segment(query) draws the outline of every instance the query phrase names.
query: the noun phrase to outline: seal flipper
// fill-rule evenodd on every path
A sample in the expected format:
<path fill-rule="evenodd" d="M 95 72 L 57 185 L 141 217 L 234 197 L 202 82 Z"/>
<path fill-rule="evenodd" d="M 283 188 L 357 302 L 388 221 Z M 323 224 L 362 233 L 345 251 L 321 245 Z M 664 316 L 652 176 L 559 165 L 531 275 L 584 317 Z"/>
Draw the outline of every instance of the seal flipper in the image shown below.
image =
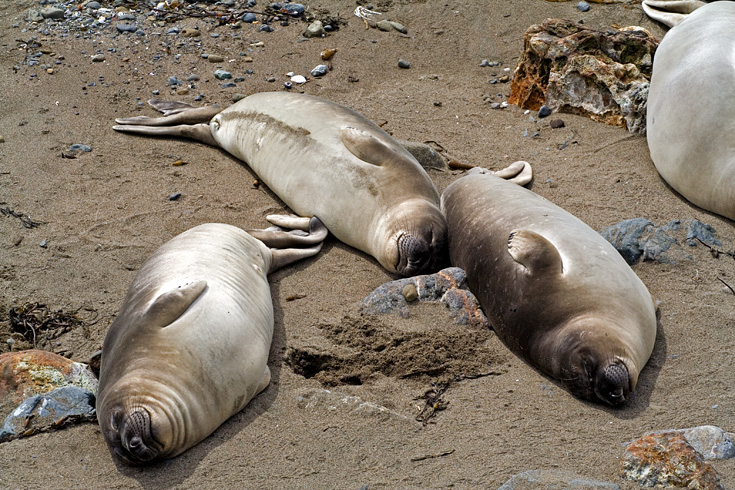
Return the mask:
<path fill-rule="evenodd" d="M 144 314 L 145 319 L 153 326 L 163 328 L 171 324 L 180 317 L 199 296 L 203 293 L 207 286 L 206 280 L 197 280 L 161 294 L 153 300 L 147 309 Z"/>
<path fill-rule="evenodd" d="M 150 100 L 149 104 L 158 111 L 163 113 L 164 117 L 156 117 L 138 116 L 126 118 L 117 118 L 116 123 L 124 125 L 163 126 L 170 126 L 182 124 L 189 124 L 208 123 L 213 116 L 224 110 L 218 106 L 213 106 L 195 107 L 181 102 L 157 100 Z"/>
<path fill-rule="evenodd" d="M 209 124 L 205 124 L 166 126 L 158 126 L 154 124 L 148 125 L 130 125 L 123 123 L 123 125 L 115 126 L 111 128 L 117 131 L 150 136 L 170 136 L 179 137 L 196 140 L 212 146 L 219 147 L 219 145 L 214 138 L 211 133 Z M 118 119 L 117 122 L 125 121 L 122 119 Z M 156 118 L 146 118 L 154 121 Z M 134 117 L 127 120 L 135 119 Z"/>
<path fill-rule="evenodd" d="M 264 243 L 268 248 L 281 249 L 290 247 L 305 246 L 310 246 L 321 244 L 329 232 L 318 217 L 306 218 L 294 216 L 271 215 L 267 217 L 271 223 L 290 228 L 294 228 L 297 230 L 288 232 L 281 230 L 280 228 L 260 230 L 246 230 L 250 235 Z M 303 233 L 304 227 L 309 233 Z M 303 225 L 307 224 L 308 228 Z M 281 266 L 286 265 L 284 262 Z"/>
<path fill-rule="evenodd" d="M 558 250 L 548 239 L 537 233 L 526 229 L 515 230 L 510 233 L 508 241 L 508 252 L 515 261 L 526 269 L 529 274 L 535 275 L 547 273 L 552 274 L 563 274 L 563 262 Z"/>
<path fill-rule="evenodd" d="M 359 159 L 372 165 L 381 166 L 397 159 L 403 159 L 407 158 L 415 161 L 412 155 L 402 146 L 390 140 L 382 140 L 370 133 L 353 127 L 340 127 L 339 134 L 340 138 L 345 147 L 355 156 Z"/>
<path fill-rule="evenodd" d="M 695 10 L 707 4 L 698 0 L 678 0 L 672 1 L 668 0 L 664 1 L 658 0 L 644 0 L 641 5 L 647 16 L 664 24 L 670 27 L 674 27 L 682 21 L 691 13 Z"/>

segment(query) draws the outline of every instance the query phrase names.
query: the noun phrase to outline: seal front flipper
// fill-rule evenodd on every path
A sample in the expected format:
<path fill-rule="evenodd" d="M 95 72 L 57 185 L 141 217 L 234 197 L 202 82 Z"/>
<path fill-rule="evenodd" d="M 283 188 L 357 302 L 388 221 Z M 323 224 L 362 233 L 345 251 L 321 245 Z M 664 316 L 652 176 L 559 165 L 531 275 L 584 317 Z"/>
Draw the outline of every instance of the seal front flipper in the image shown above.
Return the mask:
<path fill-rule="evenodd" d="M 561 256 L 557 248 L 547 239 L 541 235 L 532 231 L 525 229 L 521 230 L 515 230 L 510 233 L 508 241 L 508 252 L 515 261 L 526 269 L 528 273 L 535 276 L 539 274 L 549 273 L 550 274 L 563 274 L 563 265 Z"/>
<path fill-rule="evenodd" d="M 123 123 L 123 125 L 113 126 L 114 130 L 122 132 L 152 136 L 170 136 L 179 137 L 196 140 L 212 146 L 220 147 L 214 138 L 211 133 L 209 124 L 204 123 L 192 125 L 183 125 L 171 126 L 151 124 L 135 125 Z M 118 122 L 131 120 L 136 118 L 132 118 L 125 120 L 121 119 L 115 120 Z M 146 118 L 154 120 L 157 118 Z"/>
<path fill-rule="evenodd" d="M 161 294 L 157 297 L 153 301 L 143 314 L 146 320 L 153 326 L 162 328 L 168 326 L 178 319 L 204 291 L 207 286 L 207 282 L 203 280 L 197 280 Z"/>
<path fill-rule="evenodd" d="M 378 166 L 384 165 L 399 158 L 406 158 L 414 160 L 411 154 L 403 147 L 394 141 L 381 139 L 370 133 L 353 127 L 346 126 L 339 129 L 339 133 L 340 139 L 346 148 L 357 158 L 367 163 Z"/>

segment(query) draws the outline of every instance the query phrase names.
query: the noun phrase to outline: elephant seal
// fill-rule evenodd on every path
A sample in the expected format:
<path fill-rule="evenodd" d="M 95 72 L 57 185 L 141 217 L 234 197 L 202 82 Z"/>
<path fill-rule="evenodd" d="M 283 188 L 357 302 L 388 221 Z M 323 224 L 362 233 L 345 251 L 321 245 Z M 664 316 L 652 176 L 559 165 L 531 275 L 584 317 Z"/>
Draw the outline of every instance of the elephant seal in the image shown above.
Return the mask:
<path fill-rule="evenodd" d="M 735 220 L 735 112 L 735 1 L 717 1 L 696 9 L 665 35 L 655 54 L 647 106 L 647 140 L 652 160 L 663 179 L 686 199 L 699 207 Z"/>
<path fill-rule="evenodd" d="M 348 108 L 324 99 L 304 94 L 281 92 L 265 92 L 248 96 L 223 111 L 213 107 L 197 108 L 176 102 L 151 101 L 151 105 L 167 114 L 161 118 L 134 117 L 116 120 L 115 130 L 150 135 L 167 135 L 187 137 L 220 147 L 247 164 L 270 189 L 296 213 L 302 216 L 318 216 L 337 239 L 374 257 L 389 272 L 410 276 L 441 267 L 446 260 L 446 223 L 439 209 L 439 194 L 428 175 L 412 155 L 376 124 Z M 192 126 L 178 124 L 210 121 Z"/>
<path fill-rule="evenodd" d="M 316 217 L 310 223 L 311 234 L 305 236 L 270 229 L 250 232 L 226 224 L 212 223 L 200 225 L 182 233 L 161 246 L 143 265 L 134 277 L 117 317 L 109 328 L 103 345 L 97 399 L 97 415 L 103 436 L 114 455 L 128 464 L 140 464 L 176 456 L 203 440 L 228 418 L 244 408 L 251 399 L 269 384 L 270 372 L 267 363 L 275 318 L 266 274 L 293 261 L 317 254 L 328 231 Z M 268 249 L 270 243 L 310 247 L 279 250 Z M 302 221 L 292 220 L 293 225 L 301 227 Z"/>
<path fill-rule="evenodd" d="M 450 262 L 466 271 L 470 289 L 477 297 L 499 339 L 516 354 L 543 373 L 558 380 L 575 396 L 592 401 L 601 400 L 612 405 L 622 405 L 636 385 L 639 374 L 652 353 L 657 329 L 656 307 L 647 289 L 612 245 L 576 217 L 530 191 L 491 175 L 467 175 L 451 183 L 442 194 L 441 207 L 448 221 Z"/>
<path fill-rule="evenodd" d="M 217 107 L 195 108 L 187 104 L 154 100 L 148 102 L 165 117 L 151 118 L 143 116 L 119 119 L 113 129 L 136 134 L 185 137 L 220 147 L 247 164 L 270 189 L 296 213 L 302 216 L 318 216 L 337 239 L 372 256 L 389 272 L 409 276 L 437 270 L 446 263 L 446 222 L 439 209 L 439 193 L 424 169 L 408 151 L 377 125 L 351 109 L 316 96 L 285 92 L 265 92 L 251 95 L 223 110 Z"/>

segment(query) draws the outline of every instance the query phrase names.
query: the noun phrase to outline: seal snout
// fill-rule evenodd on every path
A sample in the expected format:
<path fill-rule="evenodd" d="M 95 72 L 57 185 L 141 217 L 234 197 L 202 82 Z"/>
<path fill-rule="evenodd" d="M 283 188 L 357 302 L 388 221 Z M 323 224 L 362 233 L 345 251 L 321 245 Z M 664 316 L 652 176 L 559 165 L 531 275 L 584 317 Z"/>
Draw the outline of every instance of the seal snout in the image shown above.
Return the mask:
<path fill-rule="evenodd" d="M 127 415 L 122 421 L 120 425 L 120 447 L 115 449 L 116 454 L 123 459 L 132 464 L 145 463 L 155 458 L 160 453 L 161 447 L 154 439 L 151 430 L 151 421 L 149 413 L 144 409 L 136 409 Z"/>
<path fill-rule="evenodd" d="M 604 369 L 599 370 L 596 377 L 594 390 L 596 395 L 602 400 L 612 405 L 619 405 L 625 402 L 630 392 L 630 376 L 627 368 L 623 363 L 616 362 L 606 366 Z"/>

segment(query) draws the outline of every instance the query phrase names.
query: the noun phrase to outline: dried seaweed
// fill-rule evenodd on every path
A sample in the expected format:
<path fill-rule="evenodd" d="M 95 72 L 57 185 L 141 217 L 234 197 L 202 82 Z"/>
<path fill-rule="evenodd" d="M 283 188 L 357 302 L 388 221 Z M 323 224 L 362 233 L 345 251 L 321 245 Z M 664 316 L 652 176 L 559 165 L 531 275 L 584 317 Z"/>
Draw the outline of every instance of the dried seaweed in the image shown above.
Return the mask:
<path fill-rule="evenodd" d="M 31 229 L 40 226 L 41 222 L 36 222 L 31 219 L 29 215 L 24 215 L 15 211 L 9 207 L 0 208 L 0 214 L 18 219 L 20 220 L 23 227 L 29 229 Z"/>
<path fill-rule="evenodd" d="M 97 311 L 88 307 L 81 307 L 71 313 L 67 313 L 62 310 L 51 311 L 46 305 L 35 303 L 27 303 L 19 307 L 13 307 L 8 310 L 8 316 L 11 332 L 20 333 L 35 349 L 40 345 L 44 345 L 77 327 L 85 328 L 96 323 Z M 90 321 L 85 321 L 77 315 L 82 310 L 95 314 Z"/>

